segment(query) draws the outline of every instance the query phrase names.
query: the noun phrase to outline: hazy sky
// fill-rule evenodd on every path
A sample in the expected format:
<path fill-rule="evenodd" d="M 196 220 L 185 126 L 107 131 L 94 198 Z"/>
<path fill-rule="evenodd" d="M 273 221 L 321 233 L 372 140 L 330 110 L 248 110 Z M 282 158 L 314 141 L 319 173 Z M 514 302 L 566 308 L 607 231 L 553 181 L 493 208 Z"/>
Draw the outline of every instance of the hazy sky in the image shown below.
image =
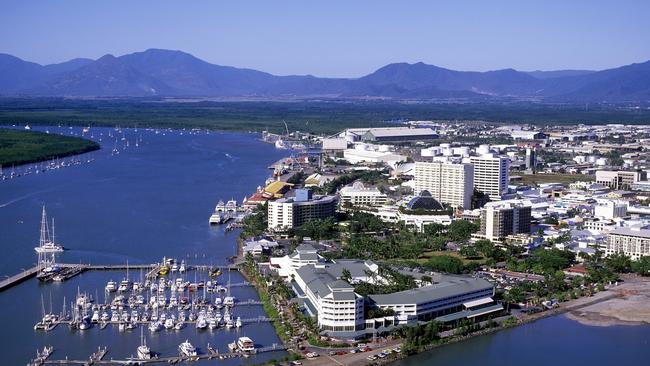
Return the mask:
<path fill-rule="evenodd" d="M 97 58 L 107 53 L 119 55 L 152 48 L 176 49 L 185 51 L 212 63 L 257 69 L 277 74 L 311 74 L 319 76 L 362 76 L 390 62 L 422 62 L 460 70 L 490 70 L 510 67 L 521 70 L 582 69 L 601 69 L 650 60 L 650 0 L 562 0 L 528 1 L 524 0 L 386 1 L 335 0 L 319 1 L 223 1 L 67 0 L 34 1 L 28 0 L 1 0 L 0 5 L 0 51 L 42 64 L 60 62 L 76 57 Z"/>

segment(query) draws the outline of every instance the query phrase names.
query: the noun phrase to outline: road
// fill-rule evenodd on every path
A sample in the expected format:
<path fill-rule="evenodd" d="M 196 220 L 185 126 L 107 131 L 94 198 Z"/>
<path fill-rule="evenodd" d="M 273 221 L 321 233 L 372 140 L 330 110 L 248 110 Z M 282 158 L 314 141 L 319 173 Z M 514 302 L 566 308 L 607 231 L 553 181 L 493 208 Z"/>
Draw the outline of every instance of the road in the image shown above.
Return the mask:
<path fill-rule="evenodd" d="M 392 349 L 398 346 L 401 346 L 401 340 L 396 339 L 394 340 L 388 340 L 380 341 L 377 343 L 368 343 L 368 346 L 373 350 L 367 352 L 349 353 L 350 348 L 341 348 L 325 349 L 311 346 L 307 348 L 308 351 L 317 352 L 320 356 L 316 358 L 302 360 L 303 364 L 307 366 L 343 365 L 348 366 L 366 365 L 372 362 L 366 359 L 372 355 L 377 355 L 386 349 Z M 330 356 L 327 352 L 332 351 L 344 351 L 347 353 L 343 355 Z"/>

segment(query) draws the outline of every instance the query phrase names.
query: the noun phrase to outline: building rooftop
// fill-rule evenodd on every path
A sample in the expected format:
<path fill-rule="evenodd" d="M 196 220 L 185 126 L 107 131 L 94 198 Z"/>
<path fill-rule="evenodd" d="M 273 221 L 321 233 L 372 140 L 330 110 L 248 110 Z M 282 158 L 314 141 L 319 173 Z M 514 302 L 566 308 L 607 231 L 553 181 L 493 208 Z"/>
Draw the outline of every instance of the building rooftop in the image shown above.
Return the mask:
<path fill-rule="evenodd" d="M 648 229 L 633 228 L 625 227 L 621 227 L 623 228 L 618 228 L 610 232 L 610 235 L 614 234 L 618 235 L 633 236 L 637 237 L 650 238 L 650 230 Z"/>
<path fill-rule="evenodd" d="M 456 276 L 445 276 L 444 281 L 431 285 L 409 290 L 389 294 L 369 295 L 369 299 L 377 305 L 386 305 L 410 303 L 419 305 L 450 297 L 461 295 L 471 292 L 494 288 L 492 284 L 484 279 Z"/>

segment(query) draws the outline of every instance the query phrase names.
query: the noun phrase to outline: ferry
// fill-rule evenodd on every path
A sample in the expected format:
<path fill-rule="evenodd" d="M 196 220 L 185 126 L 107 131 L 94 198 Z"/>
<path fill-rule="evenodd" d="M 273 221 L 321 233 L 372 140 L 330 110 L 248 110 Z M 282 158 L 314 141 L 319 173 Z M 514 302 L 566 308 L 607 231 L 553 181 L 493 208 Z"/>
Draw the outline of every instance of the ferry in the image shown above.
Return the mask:
<path fill-rule="evenodd" d="M 44 205 L 42 209 L 42 214 L 40 234 L 39 245 L 33 249 L 38 253 L 58 253 L 64 251 L 64 247 L 55 243 L 54 236 L 54 220 L 52 220 L 52 232 L 50 237 L 50 233 L 47 221 L 47 217 L 45 207 Z"/>
<path fill-rule="evenodd" d="M 180 344 L 178 348 L 181 355 L 189 357 L 192 357 L 197 356 L 197 351 L 195 347 L 187 340 L 186 341 Z"/>
<path fill-rule="evenodd" d="M 237 339 L 237 348 L 243 352 L 254 352 L 255 348 L 253 340 L 248 337 L 244 336 Z"/>

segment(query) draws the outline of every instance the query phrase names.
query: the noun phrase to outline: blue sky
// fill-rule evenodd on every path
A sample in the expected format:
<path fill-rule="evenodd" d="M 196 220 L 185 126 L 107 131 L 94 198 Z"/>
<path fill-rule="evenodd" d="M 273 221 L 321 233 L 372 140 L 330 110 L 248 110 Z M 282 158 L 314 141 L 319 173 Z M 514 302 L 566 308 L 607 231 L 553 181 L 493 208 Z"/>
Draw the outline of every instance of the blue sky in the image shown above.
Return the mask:
<path fill-rule="evenodd" d="M 390 62 L 423 62 L 453 69 L 482 71 L 511 67 L 519 70 L 586 69 L 601 69 L 650 60 L 650 1 L 639 0 L 489 1 L 361 1 L 225 1 L 75 0 L 40 1 L 22 0 L 1 0 L 0 5 L 0 51 L 42 64 L 60 62 L 76 57 L 97 58 L 107 53 L 120 55 L 150 48 L 162 48 L 183 50 L 212 63 L 257 69 L 277 74 L 311 74 L 319 76 L 355 77 L 364 75 Z"/>

